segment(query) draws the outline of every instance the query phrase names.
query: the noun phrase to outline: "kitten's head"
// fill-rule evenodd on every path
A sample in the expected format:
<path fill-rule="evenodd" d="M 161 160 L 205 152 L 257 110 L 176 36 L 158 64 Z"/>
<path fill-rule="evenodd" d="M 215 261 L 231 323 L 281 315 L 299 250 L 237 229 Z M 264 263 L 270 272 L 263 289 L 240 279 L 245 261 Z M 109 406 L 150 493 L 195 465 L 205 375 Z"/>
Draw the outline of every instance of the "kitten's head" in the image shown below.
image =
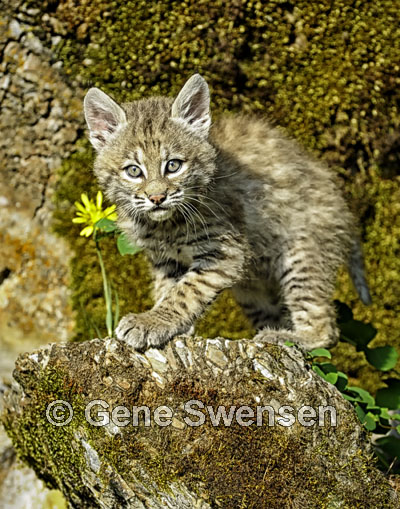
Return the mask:
<path fill-rule="evenodd" d="M 109 199 L 117 205 L 117 210 L 122 217 L 138 217 L 150 219 L 154 221 L 162 221 L 176 215 L 183 217 L 189 215 L 191 210 L 196 209 L 206 192 L 215 171 L 215 151 L 208 141 L 209 130 L 211 121 L 209 107 L 209 92 L 207 84 L 201 76 L 197 74 L 189 79 L 179 93 L 175 100 L 164 97 L 157 97 L 120 105 L 99 89 L 91 87 L 86 96 L 84 102 L 85 117 L 89 128 L 89 138 L 97 153 L 94 169 L 99 181 Z"/>

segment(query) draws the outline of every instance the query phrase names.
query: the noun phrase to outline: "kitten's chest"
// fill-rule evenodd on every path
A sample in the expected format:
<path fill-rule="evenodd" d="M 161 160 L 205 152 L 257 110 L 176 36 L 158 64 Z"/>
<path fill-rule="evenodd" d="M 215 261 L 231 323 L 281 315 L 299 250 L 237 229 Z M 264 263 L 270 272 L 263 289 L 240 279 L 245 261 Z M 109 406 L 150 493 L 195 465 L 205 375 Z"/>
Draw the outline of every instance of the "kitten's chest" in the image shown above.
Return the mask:
<path fill-rule="evenodd" d="M 187 267 L 191 266 L 196 255 L 196 249 L 191 246 L 183 245 L 169 245 L 165 247 L 165 252 L 168 258 L 178 263 L 183 266 Z"/>
<path fill-rule="evenodd" d="M 129 236 L 136 245 L 144 249 L 151 260 L 155 264 L 163 264 L 163 262 L 176 262 L 183 267 L 190 267 L 195 259 L 205 248 L 204 243 L 199 244 L 189 235 L 186 230 L 182 230 L 179 226 L 173 229 L 166 226 L 154 228 L 146 228 L 136 224 L 119 224 L 127 232 Z"/>
<path fill-rule="evenodd" d="M 157 238 L 153 237 L 146 239 L 141 239 L 140 245 L 146 250 L 153 262 L 157 264 L 167 260 L 176 262 L 183 266 L 188 267 L 192 264 L 195 257 L 198 253 L 197 247 L 193 245 L 188 245 L 180 242 L 175 238 L 172 237 L 168 238 Z"/>

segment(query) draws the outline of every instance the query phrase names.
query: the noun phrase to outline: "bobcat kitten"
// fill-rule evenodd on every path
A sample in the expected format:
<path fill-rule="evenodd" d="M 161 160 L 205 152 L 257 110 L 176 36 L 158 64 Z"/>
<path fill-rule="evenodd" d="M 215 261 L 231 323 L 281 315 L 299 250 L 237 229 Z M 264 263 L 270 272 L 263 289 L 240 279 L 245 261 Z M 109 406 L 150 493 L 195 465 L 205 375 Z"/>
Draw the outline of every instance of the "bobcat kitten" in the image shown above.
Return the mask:
<path fill-rule="evenodd" d="M 117 205 L 120 226 L 135 244 L 144 247 L 153 266 L 155 306 L 149 312 L 126 315 L 116 329 L 116 336 L 139 350 L 163 346 L 175 336 L 188 331 L 222 290 L 230 287 L 256 330 L 264 327 L 263 336 L 290 338 L 308 349 L 333 346 L 338 338 L 332 295 L 338 266 L 347 261 L 353 280 L 363 302 L 367 304 L 370 300 L 359 242 L 354 227 L 355 221 L 337 187 L 334 177 L 326 167 L 303 152 L 299 146 L 265 121 L 250 116 L 226 116 L 211 124 L 208 85 L 197 73 L 188 80 L 176 98 L 156 97 L 119 105 L 99 89 L 91 88 L 85 97 L 84 106 L 90 139 L 97 153 L 94 169 L 100 184 L 108 198 Z"/>

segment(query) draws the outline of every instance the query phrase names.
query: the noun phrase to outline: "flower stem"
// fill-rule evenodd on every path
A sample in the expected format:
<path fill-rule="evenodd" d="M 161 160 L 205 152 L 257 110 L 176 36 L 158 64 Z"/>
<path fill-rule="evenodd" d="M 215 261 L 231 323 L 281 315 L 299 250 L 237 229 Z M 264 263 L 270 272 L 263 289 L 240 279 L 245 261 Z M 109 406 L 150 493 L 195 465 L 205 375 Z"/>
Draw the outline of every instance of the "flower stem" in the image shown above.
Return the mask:
<path fill-rule="evenodd" d="M 111 288 L 107 276 L 102 255 L 97 240 L 96 242 L 96 250 L 100 264 L 103 282 L 104 295 L 105 299 L 106 307 L 106 323 L 107 333 L 110 338 L 113 334 L 113 324 L 112 301 Z"/>

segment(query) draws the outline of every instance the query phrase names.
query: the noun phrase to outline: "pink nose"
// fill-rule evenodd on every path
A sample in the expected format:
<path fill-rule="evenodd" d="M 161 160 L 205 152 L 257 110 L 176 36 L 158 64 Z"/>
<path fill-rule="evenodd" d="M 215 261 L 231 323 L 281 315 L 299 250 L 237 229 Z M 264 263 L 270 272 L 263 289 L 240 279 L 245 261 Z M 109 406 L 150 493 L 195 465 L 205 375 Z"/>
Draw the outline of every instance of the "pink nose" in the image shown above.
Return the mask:
<path fill-rule="evenodd" d="M 157 195 L 153 195 L 149 196 L 149 200 L 153 202 L 154 204 L 158 205 L 162 203 L 165 199 L 166 198 L 166 194 L 159 194 Z"/>

